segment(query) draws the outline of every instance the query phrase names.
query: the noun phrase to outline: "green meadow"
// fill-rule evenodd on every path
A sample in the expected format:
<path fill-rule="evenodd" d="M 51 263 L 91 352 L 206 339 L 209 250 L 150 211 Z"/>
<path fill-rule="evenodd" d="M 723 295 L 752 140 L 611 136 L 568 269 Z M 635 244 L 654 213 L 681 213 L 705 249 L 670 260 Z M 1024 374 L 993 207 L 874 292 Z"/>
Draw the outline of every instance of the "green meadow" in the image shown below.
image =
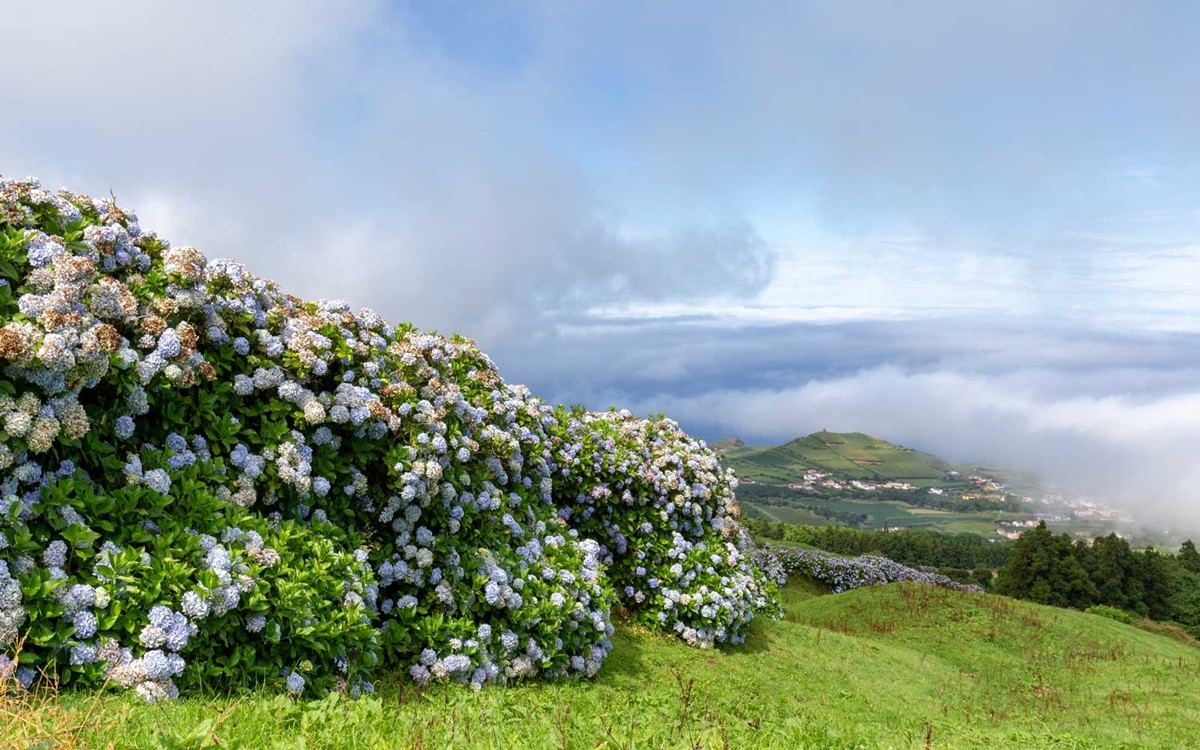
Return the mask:
<path fill-rule="evenodd" d="M 421 692 L 397 681 L 381 684 L 378 695 L 353 701 L 336 695 L 308 703 L 273 694 L 203 695 L 151 706 L 128 693 L 43 695 L 8 694 L 0 703 L 0 742 L 5 747 L 72 748 L 589 748 L 1181 748 L 1192 742 L 1200 715 L 1200 647 L 1100 617 L 997 597 L 908 584 L 862 589 L 832 596 L 811 582 L 793 581 L 783 592 L 785 619 L 757 622 L 746 645 L 728 650 L 696 650 L 668 637 L 625 625 L 618 630 L 614 651 L 596 679 L 482 689 L 443 685 Z"/>

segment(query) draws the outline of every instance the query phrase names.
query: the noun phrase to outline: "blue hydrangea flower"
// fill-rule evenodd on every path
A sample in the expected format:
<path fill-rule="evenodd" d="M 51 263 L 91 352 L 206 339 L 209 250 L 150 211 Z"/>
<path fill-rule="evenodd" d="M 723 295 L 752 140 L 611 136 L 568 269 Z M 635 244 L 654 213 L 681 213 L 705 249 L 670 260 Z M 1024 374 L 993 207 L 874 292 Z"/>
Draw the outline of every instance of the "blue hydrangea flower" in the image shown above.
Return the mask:
<path fill-rule="evenodd" d="M 166 470 L 159 468 L 146 471 L 143 475 L 142 480 L 147 487 L 161 495 L 165 495 L 169 493 L 171 485 L 171 480 Z"/>
<path fill-rule="evenodd" d="M 91 664 L 97 660 L 97 650 L 95 646 L 88 644 L 79 644 L 72 647 L 70 654 L 70 663 L 73 665 L 80 665 Z"/>
<path fill-rule="evenodd" d="M 163 651 L 158 649 L 153 649 L 146 652 L 142 657 L 142 666 L 147 676 L 153 680 L 166 680 L 172 678 L 174 671 L 173 666 L 171 662 Z"/>
<path fill-rule="evenodd" d="M 189 591 L 184 594 L 181 601 L 181 609 L 184 614 L 193 619 L 203 619 L 209 615 L 209 604 L 195 591 Z"/>
<path fill-rule="evenodd" d="M 55 540 L 49 544 L 43 554 L 43 561 L 48 567 L 55 568 L 61 568 L 66 565 L 67 553 L 68 549 L 66 543 L 60 540 Z"/>
<path fill-rule="evenodd" d="M 89 611 L 85 610 L 76 613 L 73 619 L 75 631 L 75 637 L 81 640 L 86 640 L 91 638 L 95 635 L 98 623 L 95 615 Z"/>

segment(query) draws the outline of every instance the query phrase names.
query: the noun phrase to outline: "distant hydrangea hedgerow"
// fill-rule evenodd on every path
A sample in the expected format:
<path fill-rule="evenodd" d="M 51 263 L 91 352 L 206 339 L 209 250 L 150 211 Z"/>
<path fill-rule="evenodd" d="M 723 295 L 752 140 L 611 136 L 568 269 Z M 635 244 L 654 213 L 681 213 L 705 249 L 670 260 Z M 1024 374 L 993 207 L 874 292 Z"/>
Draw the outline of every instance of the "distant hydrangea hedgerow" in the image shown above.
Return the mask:
<path fill-rule="evenodd" d="M 982 586 L 959 583 L 942 574 L 910 568 L 885 557 L 874 555 L 855 557 L 843 557 L 820 551 L 773 545 L 757 547 L 754 552 L 754 560 L 774 582 L 782 586 L 792 574 L 804 575 L 830 587 L 835 594 L 858 588 L 897 582 L 913 582 L 984 594 Z"/>
<path fill-rule="evenodd" d="M 370 675 L 381 666 L 400 670 L 415 682 L 456 681 L 475 686 L 528 678 L 595 674 L 611 648 L 613 602 L 699 645 L 739 640 L 755 610 L 774 607 L 769 584 L 748 559 L 733 500 L 733 484 L 708 450 L 667 421 L 555 410 L 500 377 L 491 361 L 467 339 L 429 334 L 336 301 L 304 302 L 230 260 L 209 260 L 196 248 L 173 248 L 110 200 L 44 190 L 35 180 L 0 180 L 0 557 L 0 678 L 28 682 L 42 672 L 65 684 L 114 682 L 156 701 L 195 684 L 272 684 L 294 694 L 370 690 Z"/>

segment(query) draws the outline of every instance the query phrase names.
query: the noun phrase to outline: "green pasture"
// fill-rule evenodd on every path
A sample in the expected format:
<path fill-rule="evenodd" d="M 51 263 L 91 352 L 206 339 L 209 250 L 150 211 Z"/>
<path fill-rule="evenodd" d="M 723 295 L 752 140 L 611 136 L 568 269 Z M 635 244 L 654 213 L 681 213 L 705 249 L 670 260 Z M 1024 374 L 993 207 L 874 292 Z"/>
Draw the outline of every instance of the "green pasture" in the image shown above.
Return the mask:
<path fill-rule="evenodd" d="M 785 619 L 758 623 L 745 646 L 726 650 L 694 650 L 671 638 L 628 626 L 619 629 L 614 652 L 596 679 L 472 690 L 459 686 L 439 686 L 422 692 L 395 678 L 380 685 L 379 695 L 355 701 L 336 696 L 308 702 L 259 692 L 193 697 L 151 706 L 126 693 L 0 696 L 0 746 L 51 748 L 248 748 L 252 749 L 513 748 L 623 749 L 642 748 L 1080 748 L 1183 748 L 1193 742 L 1200 715 L 1200 648 L 1104 618 L 997 597 L 903 584 L 830 595 L 811 582 L 795 581 L 784 590 Z"/>

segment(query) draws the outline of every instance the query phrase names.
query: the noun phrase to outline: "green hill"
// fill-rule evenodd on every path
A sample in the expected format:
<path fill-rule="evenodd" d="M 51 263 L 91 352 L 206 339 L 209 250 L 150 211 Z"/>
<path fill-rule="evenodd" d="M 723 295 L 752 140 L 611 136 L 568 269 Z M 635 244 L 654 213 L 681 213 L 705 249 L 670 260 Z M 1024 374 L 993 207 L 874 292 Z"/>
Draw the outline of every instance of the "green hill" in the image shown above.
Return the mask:
<path fill-rule="evenodd" d="M 718 452 L 723 452 L 734 449 L 745 447 L 746 443 L 735 436 L 731 436 L 717 440 L 709 444 L 710 448 Z"/>
<path fill-rule="evenodd" d="M 905 481 L 920 486 L 942 483 L 951 465 L 935 456 L 898 445 L 861 433 L 837 433 L 822 431 L 773 447 L 748 446 L 726 450 L 723 454 L 726 461 L 742 478 L 752 481 L 774 484 L 784 484 L 800 481 L 807 470 L 814 469 L 830 472 L 849 479 Z"/>
<path fill-rule="evenodd" d="M 1187 746 L 1200 719 L 1200 649 L 1100 617 L 1003 598 L 914 585 L 890 585 L 825 596 L 814 584 L 796 581 L 784 590 L 786 619 L 756 624 L 746 645 L 729 651 L 694 650 L 673 639 L 627 626 L 617 631 L 618 646 L 596 679 L 470 691 L 467 687 L 441 686 L 421 692 L 391 684 L 381 685 L 379 696 L 352 702 L 335 696 L 308 704 L 258 692 L 232 697 L 185 698 L 167 704 L 147 705 L 130 695 L 71 694 L 30 707 L 0 695 L 0 736 L 16 743 L 37 723 L 63 737 L 79 728 L 76 747 L 384 748 L 450 747 L 607 748 L 1175 748 Z"/>

